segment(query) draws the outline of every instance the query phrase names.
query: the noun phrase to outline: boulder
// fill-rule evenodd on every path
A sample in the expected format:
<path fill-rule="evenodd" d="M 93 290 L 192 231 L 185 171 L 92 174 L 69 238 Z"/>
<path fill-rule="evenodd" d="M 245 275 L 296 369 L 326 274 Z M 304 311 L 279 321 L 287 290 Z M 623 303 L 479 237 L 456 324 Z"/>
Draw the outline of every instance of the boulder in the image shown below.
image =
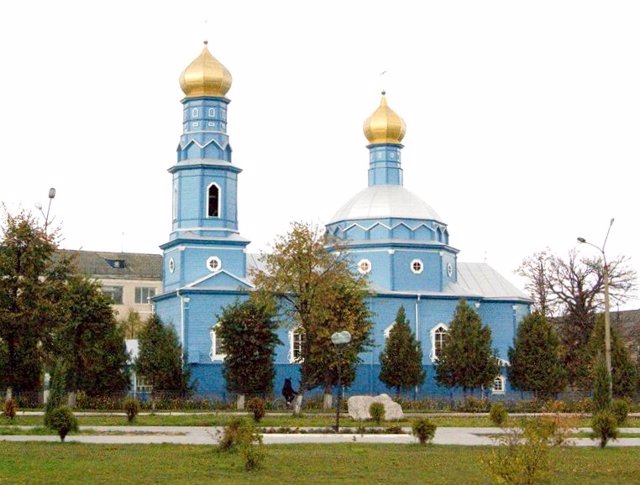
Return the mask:
<path fill-rule="evenodd" d="M 377 396 L 353 396 L 348 399 L 348 413 L 351 418 L 355 420 L 365 420 L 370 419 L 369 408 L 372 403 L 377 402 L 382 403 L 385 409 L 385 419 L 386 421 L 403 419 L 404 417 L 402 409 L 400 405 L 392 400 L 391 397 L 386 394 L 382 394 Z"/>

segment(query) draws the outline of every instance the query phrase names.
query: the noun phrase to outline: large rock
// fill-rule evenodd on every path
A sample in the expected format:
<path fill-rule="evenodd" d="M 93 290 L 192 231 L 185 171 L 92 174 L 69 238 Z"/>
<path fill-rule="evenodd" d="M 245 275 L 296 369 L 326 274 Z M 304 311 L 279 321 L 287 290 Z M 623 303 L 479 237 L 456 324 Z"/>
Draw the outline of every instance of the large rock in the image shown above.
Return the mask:
<path fill-rule="evenodd" d="M 385 420 L 399 420 L 404 418 L 403 412 L 400 404 L 395 402 L 386 394 L 382 394 L 377 396 L 353 396 L 348 399 L 348 415 L 355 420 L 366 420 L 371 418 L 369 411 L 369 408 L 372 403 L 376 402 L 383 403 L 385 410 Z"/>

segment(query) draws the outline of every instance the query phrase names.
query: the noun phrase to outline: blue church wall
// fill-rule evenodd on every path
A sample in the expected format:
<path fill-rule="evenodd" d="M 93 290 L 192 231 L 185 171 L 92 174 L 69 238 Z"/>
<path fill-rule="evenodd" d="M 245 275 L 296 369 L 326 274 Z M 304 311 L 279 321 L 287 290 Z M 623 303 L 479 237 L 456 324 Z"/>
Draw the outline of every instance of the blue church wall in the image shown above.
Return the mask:
<path fill-rule="evenodd" d="M 441 275 L 441 260 L 439 252 L 429 251 L 430 252 L 422 251 L 396 250 L 393 256 L 395 270 L 391 288 L 395 290 L 410 291 L 441 291 L 442 286 Z M 423 264 L 423 270 L 419 273 L 414 273 L 411 269 L 413 260 L 420 260 Z"/>
<path fill-rule="evenodd" d="M 498 354 L 497 356 L 504 360 L 508 359 L 507 352 L 509 346 L 513 345 L 514 330 L 516 324 L 514 312 L 511 304 L 487 301 L 483 301 L 476 310 L 484 323 L 490 326 L 492 333 L 492 343 Z"/>
<path fill-rule="evenodd" d="M 197 245 L 192 244 L 188 245 L 188 250 L 183 251 L 184 270 L 183 274 L 187 281 L 194 281 L 211 274 L 207 268 L 207 259 L 213 256 L 220 258 L 222 269 L 239 277 L 244 278 L 246 271 L 246 259 L 243 247 L 225 245 L 221 243 L 215 244 Z M 239 286 L 238 281 L 233 287 Z"/>

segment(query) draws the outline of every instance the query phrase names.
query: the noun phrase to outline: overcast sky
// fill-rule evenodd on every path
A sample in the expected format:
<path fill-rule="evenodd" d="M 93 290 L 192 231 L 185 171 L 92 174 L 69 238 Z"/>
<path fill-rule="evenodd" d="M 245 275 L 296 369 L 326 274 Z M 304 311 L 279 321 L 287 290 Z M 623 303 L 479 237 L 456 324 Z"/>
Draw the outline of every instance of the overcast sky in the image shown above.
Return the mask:
<path fill-rule="evenodd" d="M 228 131 L 240 174 L 239 213 L 241 234 L 252 241 L 251 251 L 263 250 L 296 219 L 325 224 L 342 204 L 367 184 L 368 157 L 361 123 L 379 104 L 379 91 L 386 88 L 390 105 L 407 123 L 403 161 L 405 186 L 429 203 L 444 219 L 461 261 L 486 261 L 521 287 L 513 272 L 523 258 L 546 246 L 563 255 L 575 245 L 577 235 L 601 244 L 611 217 L 616 218 L 607 247 L 607 255 L 628 254 L 636 270 L 640 269 L 640 227 L 637 165 L 640 151 L 640 1 L 602 1 L 334 1 L 308 2 L 292 1 L 68 2 L 1 2 L 0 6 L 0 134 L 3 148 L 0 199 L 12 210 L 46 204 L 48 187 L 58 189 L 51 211 L 62 227 L 64 248 L 111 251 L 157 252 L 170 232 L 171 176 L 166 171 L 174 162 L 182 121 L 178 75 L 200 52 L 205 37 L 213 54 L 233 73 Z M 593 256 L 597 250 L 582 246 L 580 251 Z M 640 307 L 638 298 L 626 307 Z"/>

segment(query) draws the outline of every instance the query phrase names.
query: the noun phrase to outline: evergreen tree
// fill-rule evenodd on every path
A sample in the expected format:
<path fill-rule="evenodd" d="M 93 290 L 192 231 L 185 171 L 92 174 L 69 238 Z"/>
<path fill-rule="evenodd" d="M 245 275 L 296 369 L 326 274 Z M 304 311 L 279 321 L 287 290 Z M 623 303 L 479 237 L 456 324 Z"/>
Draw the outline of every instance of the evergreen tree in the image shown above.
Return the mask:
<path fill-rule="evenodd" d="M 148 320 L 139 337 L 139 354 L 135 364 L 135 369 L 138 375 L 145 377 L 152 387 L 152 396 L 154 397 L 163 392 L 185 396 L 191 391 L 190 384 L 190 372 L 187 366 L 183 365 L 182 349 L 173 327 L 164 325 L 157 315 L 152 315 Z"/>
<path fill-rule="evenodd" d="M 400 394 L 401 389 L 406 390 L 424 383 L 425 374 L 422 364 L 422 350 L 409 326 L 404 307 L 402 305 L 398 311 L 392 328 L 386 341 L 384 350 L 380 355 L 381 370 L 379 376 L 380 381 L 388 386 L 396 389 L 396 396 Z"/>
<path fill-rule="evenodd" d="M 122 394 L 129 388 L 129 379 L 127 367 L 128 356 L 126 350 L 123 333 L 118 327 L 114 316 L 109 297 L 103 294 L 98 284 L 81 275 L 72 275 L 67 281 L 65 294 L 62 303 L 66 308 L 66 318 L 57 328 L 55 340 L 56 354 L 65 361 L 67 372 L 66 379 L 67 389 L 74 395 L 81 390 L 92 396 L 101 395 Z"/>
<path fill-rule="evenodd" d="M 49 394 L 45 405 L 44 424 L 50 428 L 51 424 L 50 420 L 52 412 L 61 406 L 66 393 L 66 386 L 65 379 L 66 369 L 62 360 L 57 360 L 54 366 L 50 377 Z"/>
<path fill-rule="evenodd" d="M 215 328 L 216 338 L 222 340 L 222 350 L 225 355 L 223 363 L 223 374 L 225 378 L 227 388 L 230 392 L 245 395 L 258 395 L 264 397 L 272 392 L 275 373 L 274 364 L 275 346 L 282 343 L 276 335 L 277 323 L 274 319 L 274 311 L 263 305 L 250 300 L 243 302 L 237 302 L 224 308 Z"/>
<path fill-rule="evenodd" d="M 637 374 L 637 368 L 634 364 L 627 348 L 615 328 L 611 328 L 611 355 L 613 390 L 613 398 L 633 398 L 636 392 Z M 605 349 L 605 342 L 604 315 L 599 315 L 584 353 L 583 359 L 586 363 L 578 375 L 578 382 L 581 388 L 589 389 L 596 376 L 596 366 L 598 355 L 604 355 Z"/>
<path fill-rule="evenodd" d="M 483 324 L 478 314 L 467 304 L 465 300 L 461 299 L 457 307 L 443 346 L 439 353 L 436 365 L 436 377 L 439 384 L 449 388 L 462 387 L 464 392 L 484 386 L 489 388 L 500 371 L 500 367 L 495 354 L 491 347 L 491 331 L 489 327 Z"/>
<path fill-rule="evenodd" d="M 595 359 L 595 363 L 593 387 L 593 400 L 594 414 L 609 409 L 612 401 L 610 393 L 610 377 L 604 357 L 599 353 Z"/>
<path fill-rule="evenodd" d="M 535 312 L 523 319 L 518 328 L 513 348 L 508 351 L 510 365 L 508 373 L 511 384 L 514 388 L 524 391 L 531 391 L 538 399 L 548 399 L 563 390 L 566 385 L 566 372 L 564 368 L 560 339 L 542 312 Z"/>

